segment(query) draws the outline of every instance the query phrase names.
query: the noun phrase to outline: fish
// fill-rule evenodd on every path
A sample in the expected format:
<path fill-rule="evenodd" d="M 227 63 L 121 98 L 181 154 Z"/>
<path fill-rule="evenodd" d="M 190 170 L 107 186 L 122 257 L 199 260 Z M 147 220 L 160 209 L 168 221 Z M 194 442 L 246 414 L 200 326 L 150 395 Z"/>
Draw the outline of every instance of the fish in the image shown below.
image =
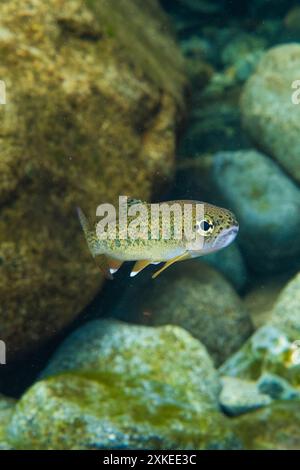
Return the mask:
<path fill-rule="evenodd" d="M 159 220 L 156 234 L 154 238 L 150 225 L 150 217 L 140 216 L 139 226 L 144 228 L 143 236 L 130 237 L 123 231 L 120 220 L 116 221 L 114 226 L 112 219 L 107 219 L 106 238 L 102 238 L 97 230 L 97 226 L 92 228 L 83 211 L 77 206 L 77 213 L 89 249 L 106 279 L 112 279 L 124 262 L 131 261 L 135 262 L 130 274 L 131 278 L 135 276 L 148 266 L 164 263 L 162 267 L 151 276 L 155 278 L 174 263 L 194 258 L 218 251 L 226 247 L 233 242 L 238 233 L 239 225 L 235 215 L 230 210 L 201 201 L 187 200 L 177 200 L 160 203 L 150 203 L 136 199 L 127 199 L 127 208 L 138 212 L 142 205 L 149 215 L 152 207 L 156 212 L 161 205 L 170 210 L 169 228 L 168 237 L 164 234 L 161 216 Z M 188 205 L 190 209 L 189 214 L 193 237 L 186 235 L 183 226 L 187 217 L 184 211 Z M 178 221 L 171 209 L 176 204 L 181 210 L 183 225 L 176 231 Z M 127 214 L 129 223 L 134 222 L 134 217 Z M 115 231 L 113 236 L 109 237 L 112 226 Z"/>

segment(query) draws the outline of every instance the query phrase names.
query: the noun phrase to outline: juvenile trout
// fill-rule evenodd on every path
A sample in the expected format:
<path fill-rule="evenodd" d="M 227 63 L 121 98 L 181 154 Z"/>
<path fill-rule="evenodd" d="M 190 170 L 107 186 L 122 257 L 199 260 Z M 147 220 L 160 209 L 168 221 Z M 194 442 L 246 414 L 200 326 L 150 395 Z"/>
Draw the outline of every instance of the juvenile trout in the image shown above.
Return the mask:
<path fill-rule="evenodd" d="M 79 218 L 88 246 L 93 257 L 97 258 L 99 266 L 106 278 L 111 279 L 125 261 L 136 261 L 129 276 L 134 276 L 151 264 L 165 263 L 152 277 L 156 277 L 168 267 L 176 262 L 201 256 L 217 251 L 229 245 L 235 238 L 238 232 L 239 226 L 235 216 L 230 210 L 199 201 L 177 200 L 156 204 L 152 204 L 136 200 L 128 200 L 128 214 L 133 208 L 138 213 L 138 208 L 143 206 L 143 210 L 140 214 L 137 225 L 142 234 L 135 237 L 130 237 L 121 225 L 119 220 L 107 220 L 106 240 L 102 238 L 96 228 L 91 229 L 87 219 L 81 209 L 77 208 Z M 194 238 L 187 236 L 184 229 L 187 218 L 185 210 L 186 205 L 190 208 L 189 216 Z M 162 206 L 169 211 L 169 231 L 166 238 L 164 222 L 160 211 Z M 160 214 L 159 221 L 155 234 L 153 234 L 153 220 L 149 215 L 153 211 Z M 179 228 L 179 220 L 171 210 L 176 206 L 182 216 L 182 222 Z M 135 222 L 135 216 L 128 215 L 128 227 Z"/>

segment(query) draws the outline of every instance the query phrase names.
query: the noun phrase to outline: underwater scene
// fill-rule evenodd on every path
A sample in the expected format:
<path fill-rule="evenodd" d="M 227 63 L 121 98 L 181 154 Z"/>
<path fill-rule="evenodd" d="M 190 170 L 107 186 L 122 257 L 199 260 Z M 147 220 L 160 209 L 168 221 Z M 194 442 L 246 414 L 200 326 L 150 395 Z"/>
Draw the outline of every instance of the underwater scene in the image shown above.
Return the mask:
<path fill-rule="evenodd" d="M 300 450 L 300 2 L 293 0 L 0 0 L 0 450 Z"/>

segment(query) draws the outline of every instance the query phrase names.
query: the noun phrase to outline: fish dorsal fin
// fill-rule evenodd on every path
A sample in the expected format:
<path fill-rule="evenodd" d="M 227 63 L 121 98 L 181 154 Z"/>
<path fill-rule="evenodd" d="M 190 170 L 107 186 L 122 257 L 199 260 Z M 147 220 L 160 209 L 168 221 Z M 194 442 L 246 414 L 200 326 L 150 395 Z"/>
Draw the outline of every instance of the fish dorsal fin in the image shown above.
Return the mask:
<path fill-rule="evenodd" d="M 152 264 L 152 262 L 148 260 L 138 260 L 140 261 L 136 261 L 130 274 L 130 277 L 133 277 L 137 275 L 138 273 L 151 264 Z"/>
<path fill-rule="evenodd" d="M 184 252 L 184 253 L 171 259 L 164 264 L 162 268 L 155 272 L 152 276 L 153 279 L 157 277 L 160 274 L 166 269 L 170 266 L 178 261 L 180 261 L 185 260 L 190 258 L 190 254 L 188 252 Z"/>
<path fill-rule="evenodd" d="M 128 198 L 127 201 L 127 205 L 130 206 L 134 205 L 135 204 L 143 204 L 146 202 L 139 199 L 132 198 Z"/>

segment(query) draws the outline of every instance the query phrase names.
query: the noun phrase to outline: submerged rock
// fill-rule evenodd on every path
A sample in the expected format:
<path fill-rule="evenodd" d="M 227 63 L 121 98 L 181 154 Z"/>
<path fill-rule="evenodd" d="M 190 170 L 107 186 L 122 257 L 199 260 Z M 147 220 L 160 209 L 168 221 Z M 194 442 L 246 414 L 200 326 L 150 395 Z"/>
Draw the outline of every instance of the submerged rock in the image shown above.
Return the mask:
<path fill-rule="evenodd" d="M 156 280 L 152 280 L 148 277 L 128 286 L 123 296 L 115 309 L 114 314 L 119 318 L 149 325 L 175 324 L 184 328 L 205 345 L 217 364 L 221 363 L 241 346 L 253 331 L 250 319 L 235 291 L 223 276 L 207 265 L 197 260 L 183 262 L 171 267 Z"/>
<path fill-rule="evenodd" d="M 214 153 L 220 150 L 230 150 L 234 148 L 246 148 L 250 145 L 241 129 L 240 116 L 240 112 L 238 106 L 235 102 L 229 102 L 222 98 L 222 95 L 227 93 L 226 88 L 232 85 L 232 79 L 223 74 L 214 74 L 209 84 L 205 89 L 205 92 L 208 96 L 196 102 L 189 118 L 187 128 L 181 140 L 178 152 L 185 157 L 195 157 L 204 153 L 210 152 Z M 192 189 L 189 182 L 190 191 Z"/>
<path fill-rule="evenodd" d="M 230 281 L 237 291 L 241 291 L 246 285 L 248 281 L 248 274 L 246 266 L 238 245 L 235 243 L 223 250 L 201 257 L 201 262 L 204 261 L 216 269 L 224 275 L 226 279 Z"/>
<path fill-rule="evenodd" d="M 127 194 L 148 199 L 153 185 L 156 189 L 166 182 L 172 172 L 175 144 L 175 129 L 182 106 L 182 92 L 185 81 L 181 56 L 169 31 L 167 19 L 155 0 L 144 2 L 119 0 L 113 9 L 107 0 L 88 1 L 32 0 L 12 1 L 0 3 L 0 27 L 1 77 L 5 78 L 7 102 L 0 107 L 1 129 L 0 190 L 1 215 L 0 226 L 0 321 L 1 339 L 6 341 L 11 359 L 51 337 L 72 320 L 94 295 L 102 281 L 98 269 L 90 257 L 75 212 L 75 207 L 80 204 L 91 216 L 101 202 L 115 202 L 119 194 Z"/>
<path fill-rule="evenodd" d="M 247 56 L 251 55 L 259 51 L 262 51 L 266 46 L 266 41 L 261 37 L 246 33 L 240 33 L 235 35 L 231 38 L 223 49 L 221 56 L 223 64 L 226 66 L 231 66 L 236 64 L 242 61 L 247 59 Z"/>
<path fill-rule="evenodd" d="M 256 330 L 257 329 L 266 324 L 270 318 L 275 304 L 281 292 L 289 277 L 285 275 L 274 276 L 270 277 L 257 278 L 255 284 L 251 286 L 251 288 L 246 294 L 243 299 L 244 304 L 250 315 Z"/>
<path fill-rule="evenodd" d="M 234 419 L 232 422 L 233 427 L 242 441 L 244 449 L 253 450 L 298 450 L 300 446 L 300 436 L 299 432 L 300 422 L 300 409 L 299 402 L 274 402 L 269 406 Z"/>
<path fill-rule="evenodd" d="M 268 324 L 257 330 L 241 349 L 226 361 L 220 368 L 220 374 L 255 381 L 259 379 L 265 372 L 275 374 L 285 379 L 292 385 L 296 387 L 300 387 L 300 356 L 299 352 L 295 346 L 295 342 L 288 337 L 285 332 L 280 329 Z"/>
<path fill-rule="evenodd" d="M 292 32 L 300 33 L 300 8 L 299 6 L 295 6 L 290 10 L 288 12 L 284 19 L 284 24 L 287 29 L 288 30 Z"/>
<path fill-rule="evenodd" d="M 261 393 L 265 394 L 274 399 L 281 400 L 289 400 L 300 399 L 300 392 L 290 385 L 288 381 L 274 374 L 264 373 L 260 378 L 257 384 L 257 388 Z"/>
<path fill-rule="evenodd" d="M 220 404 L 225 413 L 231 416 L 235 416 L 269 405 L 272 400 L 269 395 L 259 390 L 255 382 L 247 381 L 232 377 L 222 377 L 221 381 L 222 383 L 222 390 L 220 396 Z"/>
<path fill-rule="evenodd" d="M 0 395 L 0 450 L 11 450 L 12 448 L 9 442 L 8 442 L 6 430 L 9 423 L 11 419 L 12 414 L 14 410 L 15 404 L 15 400 L 9 398 L 2 395 Z"/>
<path fill-rule="evenodd" d="M 274 162 L 261 153 L 251 150 L 246 151 L 224 152 L 217 153 L 211 162 L 210 174 L 211 182 L 227 205 L 235 212 L 240 223 L 240 230 L 238 241 L 252 268 L 257 271 L 268 272 L 280 271 L 289 268 L 294 264 L 299 264 L 300 252 L 300 190 L 281 170 Z"/>
<path fill-rule="evenodd" d="M 268 406 L 274 400 L 296 400 L 300 403 L 300 391 L 291 385 L 288 381 L 277 375 L 266 372 L 260 376 L 259 381 L 241 379 L 236 377 L 225 376 L 221 377 L 222 389 L 219 399 L 221 407 L 226 414 L 230 416 L 238 416 L 262 407 Z"/>
<path fill-rule="evenodd" d="M 240 445 L 231 432 L 228 421 L 218 411 L 217 399 L 220 388 L 217 374 L 204 347 L 181 328 L 170 326 L 155 328 L 129 325 L 121 322 L 97 320 L 87 324 L 73 333 L 57 351 L 43 375 L 42 379 L 29 389 L 18 404 L 9 428 L 9 438 L 16 448 L 53 449 L 135 449 L 139 448 L 156 449 L 184 449 L 235 448 Z"/>
<path fill-rule="evenodd" d="M 272 324 L 286 332 L 290 338 L 296 341 L 299 340 L 299 362 L 300 360 L 300 273 L 298 273 L 285 287 L 280 294 L 272 310 L 269 321 Z"/>
<path fill-rule="evenodd" d="M 240 223 L 240 230 L 237 238 L 237 242 L 250 267 L 255 271 L 264 274 L 295 270 L 300 264 L 300 245 L 298 241 L 300 237 L 300 189 L 281 169 L 275 162 L 265 155 L 255 150 L 250 149 L 238 151 L 224 151 L 211 155 L 203 155 L 198 158 L 188 160 L 179 167 L 176 177 L 176 196 L 190 198 L 197 194 L 200 200 L 208 200 L 212 203 L 232 209 L 235 213 Z"/>
<path fill-rule="evenodd" d="M 246 84 L 241 101 L 241 107 L 244 125 L 252 138 L 268 154 L 278 161 L 282 166 L 296 181 L 300 182 L 300 143 L 299 139 L 300 127 L 300 106 L 292 102 L 292 95 L 296 90 L 292 88 L 293 81 L 299 80 L 300 60 L 300 45 L 295 43 L 278 46 L 271 49 L 263 56 L 255 73 Z"/>

